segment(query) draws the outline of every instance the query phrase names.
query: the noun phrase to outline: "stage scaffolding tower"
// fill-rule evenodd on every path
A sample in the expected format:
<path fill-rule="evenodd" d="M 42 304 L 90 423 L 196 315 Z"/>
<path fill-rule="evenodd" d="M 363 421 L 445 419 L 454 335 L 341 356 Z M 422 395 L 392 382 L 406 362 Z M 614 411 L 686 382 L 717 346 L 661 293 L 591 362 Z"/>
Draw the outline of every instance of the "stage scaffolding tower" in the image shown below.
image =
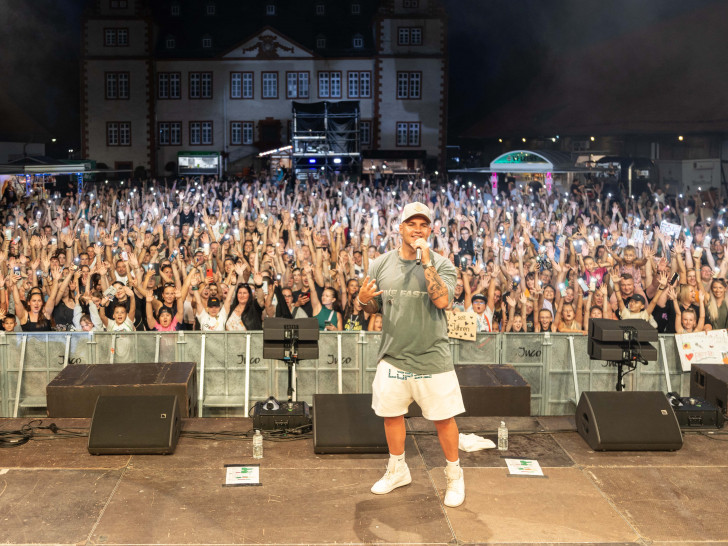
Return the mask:
<path fill-rule="evenodd" d="M 331 175 L 336 172 L 361 175 L 360 130 L 360 114 L 359 101 L 347 101 L 331 102 L 325 101 L 314 103 L 305 103 L 293 102 L 292 131 L 291 141 L 292 147 L 292 165 L 297 178 L 305 180 L 311 174 L 314 178 Z"/>

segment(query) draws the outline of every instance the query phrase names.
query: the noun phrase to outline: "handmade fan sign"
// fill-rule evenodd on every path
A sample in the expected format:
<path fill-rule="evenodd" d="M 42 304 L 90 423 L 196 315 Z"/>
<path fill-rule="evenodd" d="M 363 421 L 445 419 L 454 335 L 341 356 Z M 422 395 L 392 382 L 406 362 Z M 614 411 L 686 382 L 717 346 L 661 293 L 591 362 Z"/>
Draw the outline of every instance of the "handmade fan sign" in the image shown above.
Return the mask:
<path fill-rule="evenodd" d="M 457 339 L 475 341 L 477 328 L 477 319 L 475 313 L 457 313 L 447 312 L 448 328 L 448 337 Z"/>

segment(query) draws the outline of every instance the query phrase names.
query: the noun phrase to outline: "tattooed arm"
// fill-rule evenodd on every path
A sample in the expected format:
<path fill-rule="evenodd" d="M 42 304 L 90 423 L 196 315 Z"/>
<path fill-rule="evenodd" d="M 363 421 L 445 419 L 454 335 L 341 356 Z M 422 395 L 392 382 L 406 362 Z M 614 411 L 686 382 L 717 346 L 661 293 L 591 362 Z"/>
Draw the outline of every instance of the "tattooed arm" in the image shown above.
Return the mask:
<path fill-rule="evenodd" d="M 428 264 L 424 272 L 428 293 L 431 300 L 436 307 L 440 309 L 443 309 L 447 307 L 449 303 L 449 294 L 447 286 L 435 268 L 435 267 Z"/>

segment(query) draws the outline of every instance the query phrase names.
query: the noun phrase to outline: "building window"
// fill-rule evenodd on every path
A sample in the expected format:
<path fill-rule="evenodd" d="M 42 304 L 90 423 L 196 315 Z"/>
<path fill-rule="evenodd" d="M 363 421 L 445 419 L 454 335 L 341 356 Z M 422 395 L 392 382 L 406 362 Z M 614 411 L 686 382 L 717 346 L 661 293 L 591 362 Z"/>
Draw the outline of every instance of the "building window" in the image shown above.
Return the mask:
<path fill-rule="evenodd" d="M 172 16 L 177 17 L 179 17 L 181 13 L 180 5 L 177 3 L 173 3 L 170 8 L 170 12 Z"/>
<path fill-rule="evenodd" d="M 253 145 L 253 122 L 245 121 L 233 121 L 231 124 L 231 145 Z"/>
<path fill-rule="evenodd" d="M 230 72 L 230 98 L 235 99 L 253 99 L 253 72 Z"/>
<path fill-rule="evenodd" d="M 245 145 L 253 145 L 253 133 L 254 127 L 253 122 L 243 122 L 242 133 L 242 139 L 243 137 L 242 143 Z"/>
<path fill-rule="evenodd" d="M 131 122 L 107 122 L 106 126 L 107 146 L 131 146 Z"/>
<path fill-rule="evenodd" d="M 173 145 L 178 145 L 178 146 L 182 144 L 182 122 L 170 122 L 170 144 Z"/>
<path fill-rule="evenodd" d="M 170 144 L 170 128 L 168 122 L 159 122 L 158 125 L 158 146 L 165 146 Z"/>
<path fill-rule="evenodd" d="M 325 14 L 325 5 L 322 3 L 317 3 L 315 6 L 315 14 L 318 16 L 324 16 Z"/>
<path fill-rule="evenodd" d="M 189 99 L 212 99 L 212 72 L 189 72 Z"/>
<path fill-rule="evenodd" d="M 316 48 L 321 49 L 327 48 L 326 47 L 326 40 L 325 36 L 319 34 L 316 38 Z"/>
<path fill-rule="evenodd" d="M 213 121 L 193 121 L 189 123 L 190 145 L 213 145 Z"/>
<path fill-rule="evenodd" d="M 181 122 L 160 122 L 158 125 L 158 142 L 159 146 L 177 146 L 181 145 Z"/>
<path fill-rule="evenodd" d="M 361 11 L 361 7 L 359 3 L 352 3 L 351 6 L 351 14 L 354 15 L 360 15 Z"/>
<path fill-rule="evenodd" d="M 341 72 L 335 72 L 318 72 L 319 98 L 341 98 Z"/>
<path fill-rule="evenodd" d="M 202 145 L 213 145 L 213 121 L 207 121 L 202 123 Z"/>
<path fill-rule="evenodd" d="M 364 44 L 364 40 L 362 36 L 360 35 L 355 35 L 353 38 L 352 43 L 353 47 L 358 49 L 363 48 Z"/>
<path fill-rule="evenodd" d="M 206 5 L 205 12 L 207 16 L 214 16 L 216 13 L 216 6 L 213 2 L 208 2 Z"/>
<path fill-rule="evenodd" d="M 358 72 L 348 72 L 348 98 L 371 98 L 371 72 Z"/>
<path fill-rule="evenodd" d="M 107 100 L 122 100 L 129 99 L 130 88 L 129 85 L 129 72 L 107 72 L 105 75 L 106 85 L 105 87 Z"/>
<path fill-rule="evenodd" d="M 360 144 L 363 146 L 367 146 L 371 145 L 371 121 L 360 121 Z"/>
<path fill-rule="evenodd" d="M 415 8 L 413 9 L 419 8 L 419 0 L 403 0 L 403 7 L 406 8 Z"/>
<path fill-rule="evenodd" d="M 262 72 L 262 87 L 263 91 L 262 98 L 267 99 L 274 99 L 278 98 L 278 72 Z"/>
<path fill-rule="evenodd" d="M 421 99 L 421 82 L 422 76 L 421 72 L 397 72 L 397 99 Z"/>
<path fill-rule="evenodd" d="M 242 122 L 236 121 L 232 121 L 230 129 L 230 141 L 231 145 L 242 145 Z"/>
<path fill-rule="evenodd" d="M 128 6 L 128 0 L 110 0 L 110 4 L 109 4 L 111 9 L 126 9 Z"/>
<path fill-rule="evenodd" d="M 176 46 L 176 41 L 174 37 L 172 36 L 168 36 L 165 40 L 165 48 L 168 49 L 174 49 Z"/>
<path fill-rule="evenodd" d="M 127 47 L 129 44 L 129 33 L 128 28 L 106 28 L 104 31 L 104 47 Z"/>
<path fill-rule="evenodd" d="M 418 122 L 398 122 L 396 125 L 396 145 L 399 147 L 416 147 L 420 146 L 420 128 L 421 124 Z"/>
<path fill-rule="evenodd" d="M 287 98 L 309 98 L 309 72 L 287 72 L 286 79 L 287 77 Z"/>
<path fill-rule="evenodd" d="M 270 3 L 266 5 L 266 15 L 271 16 L 277 15 L 276 14 L 276 8 L 275 4 L 270 4 Z"/>
<path fill-rule="evenodd" d="M 422 45 L 422 27 L 398 27 L 398 45 L 405 46 L 418 46 Z"/>
<path fill-rule="evenodd" d="M 206 36 L 202 38 L 202 47 L 207 49 L 212 48 L 212 38 L 208 36 Z"/>
<path fill-rule="evenodd" d="M 181 87 L 180 83 L 181 79 L 181 73 L 177 72 L 165 73 L 167 72 L 158 73 L 158 99 L 181 99 Z"/>

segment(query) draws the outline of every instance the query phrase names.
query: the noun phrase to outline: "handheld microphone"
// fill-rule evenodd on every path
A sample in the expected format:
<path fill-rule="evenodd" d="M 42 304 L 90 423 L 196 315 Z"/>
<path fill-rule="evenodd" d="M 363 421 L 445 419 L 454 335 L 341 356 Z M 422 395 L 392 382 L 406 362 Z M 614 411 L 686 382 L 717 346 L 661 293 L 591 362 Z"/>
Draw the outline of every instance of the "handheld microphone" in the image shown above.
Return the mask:
<path fill-rule="evenodd" d="M 422 252 L 421 248 L 417 248 L 416 251 L 416 263 L 418 266 L 421 265 L 422 256 Z"/>

